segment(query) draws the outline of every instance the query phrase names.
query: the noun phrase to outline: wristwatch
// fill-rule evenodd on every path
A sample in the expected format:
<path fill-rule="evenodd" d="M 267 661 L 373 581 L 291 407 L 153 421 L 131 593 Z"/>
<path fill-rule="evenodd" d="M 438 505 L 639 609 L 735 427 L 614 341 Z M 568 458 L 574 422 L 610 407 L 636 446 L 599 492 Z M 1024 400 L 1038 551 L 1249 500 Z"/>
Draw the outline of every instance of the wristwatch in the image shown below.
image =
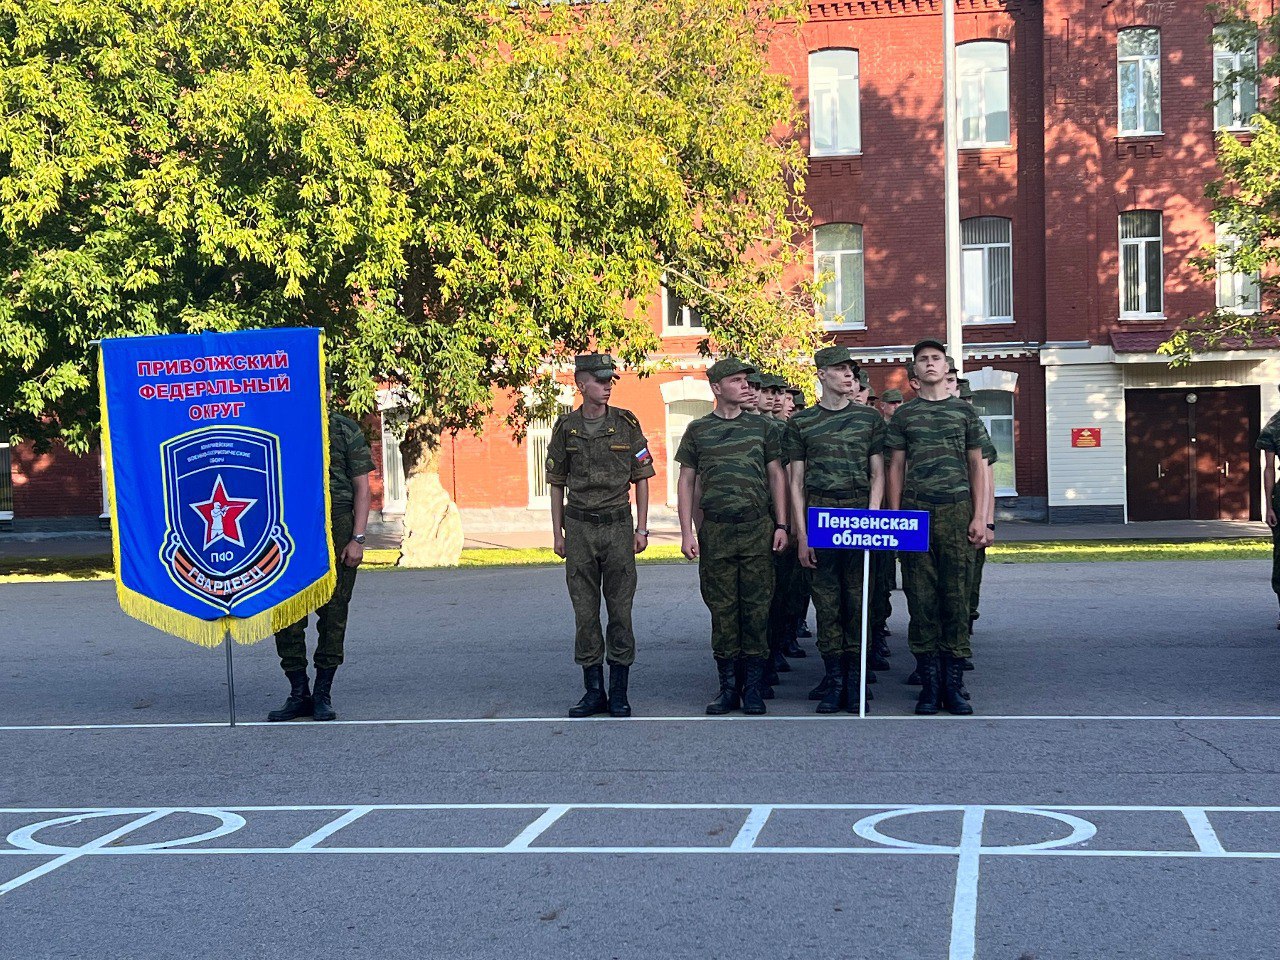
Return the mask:
<path fill-rule="evenodd" d="M 363 546 L 366 541 L 366 534 L 357 534 L 352 536 L 352 541 Z"/>
<path fill-rule="evenodd" d="M 783 531 L 789 534 L 791 533 L 791 525 L 787 524 L 783 524 L 775 523 L 775 528 Z"/>
<path fill-rule="evenodd" d="M 989 523 L 985 525 L 988 530 L 994 531 L 996 528 L 994 523 Z"/>
<path fill-rule="evenodd" d="M 649 531 L 646 529 L 638 529 L 636 530 L 636 534 L 647 537 L 649 536 Z"/>

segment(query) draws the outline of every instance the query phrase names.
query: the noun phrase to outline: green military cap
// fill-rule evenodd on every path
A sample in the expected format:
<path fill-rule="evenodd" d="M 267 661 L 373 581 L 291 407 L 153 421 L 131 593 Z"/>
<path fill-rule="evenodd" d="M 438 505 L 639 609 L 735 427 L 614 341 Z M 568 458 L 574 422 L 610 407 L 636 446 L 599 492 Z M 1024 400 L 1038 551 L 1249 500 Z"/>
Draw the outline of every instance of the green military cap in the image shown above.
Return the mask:
<path fill-rule="evenodd" d="M 927 338 L 916 343 L 913 348 L 912 353 L 913 359 L 917 357 L 920 351 L 928 347 L 934 347 L 945 354 L 946 349 L 944 344 L 937 339 Z"/>
<path fill-rule="evenodd" d="M 850 363 L 856 366 L 856 362 L 848 347 L 842 346 L 830 346 L 818 350 L 814 356 L 815 365 L 819 368 L 827 367 L 842 363 Z"/>
<path fill-rule="evenodd" d="M 948 371 L 953 373 L 958 372 L 958 368 L 955 359 L 949 355 L 946 355 L 945 359 L 948 366 Z"/>
<path fill-rule="evenodd" d="M 619 376 L 614 358 L 606 353 L 579 354 L 575 358 L 575 374 L 582 373 L 589 373 L 600 380 L 610 380 Z"/>
<path fill-rule="evenodd" d="M 735 357 L 725 357 L 712 365 L 707 372 L 707 378 L 709 382 L 716 383 L 730 376 L 740 373 L 754 374 L 756 370 L 753 366 Z"/>
<path fill-rule="evenodd" d="M 789 386 L 786 380 L 780 376 L 771 374 L 765 376 L 765 380 L 764 385 L 766 389 L 775 389 L 781 391 L 785 391 Z"/>
<path fill-rule="evenodd" d="M 857 375 L 859 383 L 864 387 L 869 387 L 870 385 L 869 375 L 865 370 L 859 369 Z"/>
<path fill-rule="evenodd" d="M 882 402 L 900 403 L 903 402 L 903 394 L 898 389 L 889 389 L 884 391 L 879 398 Z"/>
<path fill-rule="evenodd" d="M 959 397 L 962 399 L 968 399 L 973 396 L 973 392 L 971 388 L 969 380 L 962 378 L 958 378 L 957 382 L 959 386 Z"/>
<path fill-rule="evenodd" d="M 795 387 L 790 387 L 788 391 L 791 395 L 796 409 L 801 409 L 805 408 L 807 402 L 803 391 Z"/>
<path fill-rule="evenodd" d="M 753 370 L 747 377 L 747 382 L 758 389 L 763 388 L 764 384 L 765 375 L 757 371 Z"/>

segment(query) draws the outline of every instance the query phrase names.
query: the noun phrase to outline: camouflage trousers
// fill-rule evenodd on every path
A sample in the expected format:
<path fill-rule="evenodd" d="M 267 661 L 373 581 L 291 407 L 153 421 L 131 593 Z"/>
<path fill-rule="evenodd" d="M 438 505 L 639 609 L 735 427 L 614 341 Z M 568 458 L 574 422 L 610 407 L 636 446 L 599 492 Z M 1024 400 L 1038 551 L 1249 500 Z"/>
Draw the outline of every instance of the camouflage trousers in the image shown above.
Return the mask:
<path fill-rule="evenodd" d="M 887 629 L 887 623 L 892 613 L 891 594 L 896 585 L 897 576 L 896 551 L 876 551 L 872 557 L 872 575 L 870 627 L 873 634 Z"/>
<path fill-rule="evenodd" d="M 318 641 L 314 656 L 314 666 L 319 669 L 335 669 L 344 662 L 344 643 L 350 602 L 358 569 L 344 564 L 341 559 L 342 552 L 350 542 L 354 529 L 354 514 L 350 512 L 334 513 L 331 519 L 331 533 L 337 569 L 336 587 L 329 600 L 317 610 Z M 308 619 L 305 615 L 300 620 L 275 634 L 276 646 L 283 670 L 287 672 L 305 670 L 307 666 L 306 645 L 306 630 Z"/>
<path fill-rule="evenodd" d="M 820 655 L 827 657 L 849 652 L 858 653 L 861 648 L 861 630 L 864 551 L 841 549 L 820 549 L 815 551 L 817 567 L 810 571 L 812 599 L 817 619 L 816 644 Z M 866 498 L 820 498 L 811 493 L 808 505 L 866 509 Z"/>
<path fill-rule="evenodd" d="M 972 571 L 971 584 L 969 599 L 969 615 L 971 621 L 976 621 L 980 616 L 979 612 L 980 594 L 982 579 L 986 556 L 986 547 L 977 549 Z"/>
<path fill-rule="evenodd" d="M 1272 587 L 1278 598 L 1280 598 L 1280 526 L 1273 528 L 1273 556 Z M 1273 490 L 1272 503 L 1273 508 L 1280 514 L 1280 484 Z"/>
<path fill-rule="evenodd" d="M 909 647 L 913 654 L 945 653 L 957 657 L 971 656 L 969 637 L 969 608 L 972 568 L 975 552 L 968 540 L 968 528 L 973 516 L 971 502 L 967 499 L 954 504 L 903 503 L 903 509 L 924 510 L 930 513 L 930 549 L 926 552 L 902 553 L 903 582 L 910 618 L 908 637 Z"/>
<path fill-rule="evenodd" d="M 566 579 L 575 618 L 575 662 L 581 666 L 597 666 L 607 659 L 610 664 L 629 666 L 634 662 L 636 646 L 632 622 L 632 609 L 637 583 L 634 537 L 629 519 L 605 524 L 594 524 L 565 517 Z M 600 614 L 602 595 L 608 618 L 607 632 L 602 632 Z"/>
<path fill-rule="evenodd" d="M 770 607 L 774 589 L 774 562 L 771 548 L 774 525 L 771 516 L 763 519 L 736 523 L 723 523 L 704 520 L 698 532 L 699 550 L 699 578 L 702 597 L 711 614 L 713 655 L 718 659 L 732 659 L 740 657 L 765 657 L 769 651 L 767 639 Z"/>
<path fill-rule="evenodd" d="M 768 646 L 771 651 L 782 650 L 786 648 L 792 626 L 794 622 L 795 586 L 794 582 L 799 568 L 797 552 L 794 547 L 789 545 L 788 549 L 774 555 L 775 584 L 769 611 L 768 630 Z"/>

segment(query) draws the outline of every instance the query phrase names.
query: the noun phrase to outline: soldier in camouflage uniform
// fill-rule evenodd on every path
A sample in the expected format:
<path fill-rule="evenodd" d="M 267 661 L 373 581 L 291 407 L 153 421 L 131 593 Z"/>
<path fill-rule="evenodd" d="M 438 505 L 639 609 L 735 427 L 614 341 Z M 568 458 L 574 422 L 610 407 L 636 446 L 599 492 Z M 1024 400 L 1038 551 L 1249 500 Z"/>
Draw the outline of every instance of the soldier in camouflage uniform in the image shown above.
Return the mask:
<path fill-rule="evenodd" d="M 317 612 L 318 643 L 313 658 L 316 671 L 314 694 L 309 688 L 306 651 L 307 616 L 275 634 L 275 641 L 282 668 L 291 683 L 291 692 L 281 708 L 268 714 L 269 721 L 285 721 L 306 716 L 322 721 L 336 719 L 330 694 L 337 668 L 344 662 L 344 645 L 349 606 L 359 565 L 363 562 L 365 537 L 370 505 L 369 475 L 374 468 L 369 445 L 359 425 L 345 416 L 331 412 L 329 419 L 329 476 L 331 533 L 337 573 L 335 588 L 330 598 Z"/>
<path fill-rule="evenodd" d="M 994 465 L 998 460 L 998 453 L 984 425 L 982 454 L 986 467 L 986 480 L 988 492 L 983 520 L 988 530 L 988 539 L 993 541 L 995 529 L 994 510 L 995 505 L 994 484 Z M 979 609 L 981 585 L 986 555 L 986 545 L 977 547 L 970 591 L 970 636 L 973 632 L 973 626 L 980 616 Z M 972 407 L 973 404 L 973 392 L 968 380 L 959 377 L 957 384 L 957 396 Z M 966 658 L 964 665 L 966 670 L 973 669 L 971 658 Z"/>
<path fill-rule="evenodd" d="M 791 621 L 789 632 L 792 636 L 786 652 L 788 657 L 797 658 L 806 657 L 808 653 L 798 644 L 798 639 L 811 637 L 806 621 L 811 601 L 811 571 L 800 565 L 797 558 L 792 590 Z M 788 391 L 794 406 L 793 415 L 807 408 L 807 401 L 803 391 L 796 387 L 789 387 Z"/>
<path fill-rule="evenodd" d="M 970 655 L 968 624 L 968 592 L 975 547 L 988 543 L 984 517 L 986 492 L 981 423 L 972 407 L 947 394 L 945 349 L 937 340 L 924 340 L 913 347 L 914 373 L 920 385 L 918 396 L 898 409 L 889 424 L 885 445 L 891 452 L 888 487 L 889 509 L 926 510 L 930 515 L 930 551 L 902 554 L 903 580 L 910 616 L 909 642 L 923 687 L 916 707 L 917 714 L 934 715 L 944 706 L 954 715 L 973 713 L 963 694 L 963 659 Z"/>
<path fill-rule="evenodd" d="M 575 380 L 584 402 L 577 409 L 557 420 L 548 446 L 545 473 L 550 492 L 554 552 L 566 560 L 566 579 L 575 617 L 575 661 L 583 670 L 585 693 L 568 715 L 575 718 L 608 712 L 615 717 L 631 716 L 628 694 L 629 670 L 635 659 L 632 607 L 637 584 L 635 556 L 647 547 L 648 479 L 655 474 L 651 454 L 637 418 L 631 412 L 608 405 L 617 369 L 610 354 L 594 353 L 575 357 Z M 607 632 L 601 632 L 600 605 L 603 597 L 608 616 Z M 637 528 L 632 532 L 631 487 L 635 488 Z M 604 693 L 604 660 L 609 663 L 609 692 Z"/>
<path fill-rule="evenodd" d="M 794 573 L 798 566 L 794 543 L 789 543 L 788 548 L 774 555 L 775 567 L 775 585 L 770 608 L 768 631 L 770 659 L 766 664 L 766 684 L 771 685 L 779 682 L 778 674 L 792 671 L 786 657 L 791 614 Z M 781 416 L 781 411 L 790 399 L 785 390 L 787 383 L 777 375 L 765 375 L 762 379 L 762 401 L 760 411 L 769 421 L 782 454 L 780 462 L 785 471 L 787 462 L 784 440 L 788 420 Z M 789 638 L 794 641 L 794 633 Z"/>
<path fill-rule="evenodd" d="M 1280 600 L 1280 517 L 1280 493 L 1276 484 L 1276 458 L 1280 451 L 1280 412 L 1271 417 L 1260 433 L 1256 445 L 1257 449 L 1264 451 L 1263 487 L 1266 504 L 1265 518 L 1273 533 L 1273 553 L 1272 588 Z M 1280 619 L 1277 619 L 1277 629 L 1280 629 Z"/>
<path fill-rule="evenodd" d="M 887 639 L 890 634 L 887 624 L 892 612 L 891 594 L 897 584 L 897 556 L 895 551 L 876 551 L 872 557 L 873 579 L 870 616 L 873 650 L 879 658 L 887 659 L 891 654 Z M 877 408 L 886 424 L 903 401 L 902 392 L 896 389 L 887 389 L 878 398 Z"/>
<path fill-rule="evenodd" d="M 688 425 L 674 459 L 680 464 L 678 503 L 683 555 L 688 559 L 698 559 L 701 592 L 712 618 L 712 646 L 719 680 L 719 695 L 707 706 L 707 714 L 720 715 L 741 706 L 745 714 L 763 714 L 766 710 L 761 687 L 768 652 L 767 627 L 774 575 L 772 554 L 786 549 L 788 538 L 786 488 L 776 435 L 765 418 L 745 412 L 742 405 L 752 394 L 745 378 L 755 369 L 734 357 L 713 363 L 707 375 L 717 402 L 714 411 Z M 693 523 L 695 486 L 700 484 L 702 519 L 695 538 Z M 744 682 L 740 700 L 735 666 L 740 659 L 744 662 Z"/>
<path fill-rule="evenodd" d="M 824 660 L 825 680 L 814 693 L 821 697 L 816 712 L 827 714 L 843 709 L 857 712 L 861 670 L 861 600 L 864 559 L 862 551 L 810 548 L 808 539 L 807 508 L 813 506 L 880 509 L 884 480 L 883 446 L 886 428 L 880 414 L 853 399 L 858 393 L 857 365 L 847 347 L 832 345 L 816 352 L 815 361 L 824 392 L 819 404 L 794 415 L 787 425 L 787 453 L 790 460 L 790 491 L 801 565 L 811 570 L 811 591 L 817 614 L 818 649 Z"/>

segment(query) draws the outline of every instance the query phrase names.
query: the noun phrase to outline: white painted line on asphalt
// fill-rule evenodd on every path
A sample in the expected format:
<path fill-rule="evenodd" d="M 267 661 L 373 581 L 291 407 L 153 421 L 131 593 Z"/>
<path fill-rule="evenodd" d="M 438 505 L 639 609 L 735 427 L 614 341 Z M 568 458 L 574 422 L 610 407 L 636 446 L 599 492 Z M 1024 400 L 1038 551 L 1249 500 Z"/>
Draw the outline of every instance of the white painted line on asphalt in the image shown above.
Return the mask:
<path fill-rule="evenodd" d="M 829 724 L 868 722 L 872 723 L 889 722 L 972 724 L 991 721 L 1010 722 L 1059 721 L 1082 722 L 1279 722 L 1280 715 L 978 715 L 966 717 L 899 715 L 871 715 L 864 718 L 848 715 L 792 715 L 773 714 L 762 716 L 708 716 L 702 715 L 617 718 L 605 717 L 572 718 L 564 717 L 371 719 L 365 720 L 338 720 L 326 722 L 325 727 L 358 726 L 412 726 L 467 725 L 484 726 L 554 724 L 575 724 L 708 723 L 813 722 Z M 183 729 L 229 729 L 227 722 L 166 722 L 162 723 L 129 723 L 36 725 L 0 725 L 0 732 L 34 732 Z M 236 728 L 268 728 L 280 730 L 315 730 L 317 725 L 312 723 L 274 723 L 266 721 L 238 721 Z"/>
<path fill-rule="evenodd" d="M 529 849 L 530 845 L 557 821 L 571 808 L 567 805 L 555 805 L 549 807 L 546 811 L 527 827 L 513 840 L 502 849 L 511 852 Z"/>
<path fill-rule="evenodd" d="M 770 817 L 773 808 L 768 806 L 758 806 L 751 809 L 743 825 L 731 844 L 731 850 L 739 851 L 752 849 L 761 831 Z"/>
<path fill-rule="evenodd" d="M 953 903 L 949 960 L 974 960 L 976 952 L 977 902 L 980 865 L 983 847 L 982 833 L 984 824 L 985 812 L 983 808 L 970 806 L 964 809 L 961 836 L 959 848 Z"/>
<path fill-rule="evenodd" d="M 1210 822 L 1205 809 L 1201 808 L 1188 808 L 1181 811 L 1201 852 L 1209 854 L 1222 854 L 1226 853 L 1214 828 Z"/>
<path fill-rule="evenodd" d="M 372 811 L 373 807 L 367 806 L 353 807 L 346 813 L 329 822 L 292 846 L 292 850 L 305 850 L 313 848 L 339 831 Z"/>

